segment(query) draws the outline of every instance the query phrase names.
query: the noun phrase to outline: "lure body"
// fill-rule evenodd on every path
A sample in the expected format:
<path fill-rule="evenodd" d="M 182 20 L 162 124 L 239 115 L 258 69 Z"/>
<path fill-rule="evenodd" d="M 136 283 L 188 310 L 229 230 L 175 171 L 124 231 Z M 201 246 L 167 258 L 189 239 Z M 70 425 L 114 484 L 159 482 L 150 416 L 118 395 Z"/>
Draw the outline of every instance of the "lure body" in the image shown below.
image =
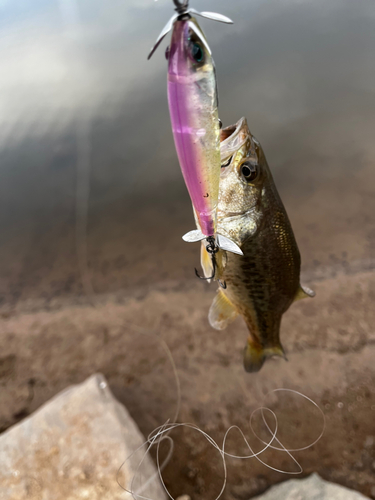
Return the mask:
<path fill-rule="evenodd" d="M 213 236 L 216 232 L 216 216 L 218 201 L 221 164 L 220 151 L 220 129 L 218 113 L 218 96 L 214 62 L 209 48 L 204 36 L 195 18 L 187 15 L 175 21 L 173 28 L 168 60 L 168 101 L 174 140 L 182 173 L 193 205 L 200 229 L 204 236 Z"/>

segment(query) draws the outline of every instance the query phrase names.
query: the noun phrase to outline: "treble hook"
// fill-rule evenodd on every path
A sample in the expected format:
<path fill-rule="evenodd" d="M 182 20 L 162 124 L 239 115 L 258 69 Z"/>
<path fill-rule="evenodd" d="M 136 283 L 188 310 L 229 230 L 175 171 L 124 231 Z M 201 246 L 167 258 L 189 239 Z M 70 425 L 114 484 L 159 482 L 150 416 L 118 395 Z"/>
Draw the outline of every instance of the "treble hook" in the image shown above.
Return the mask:
<path fill-rule="evenodd" d="M 208 277 L 202 276 L 201 277 L 197 270 L 195 267 L 195 273 L 198 278 L 201 279 L 207 280 L 214 279 L 216 273 L 216 269 L 217 265 L 215 255 L 218 252 L 219 248 L 216 244 L 215 239 L 215 238 L 211 236 L 207 238 L 208 245 L 206 246 L 206 250 L 211 256 L 211 261 L 213 269 L 212 274 L 212 275 Z M 218 280 L 219 285 L 224 289 L 226 289 L 226 282 L 221 282 L 221 280 Z"/>
<path fill-rule="evenodd" d="M 233 21 L 227 17 L 220 14 L 209 12 L 199 12 L 194 9 L 189 8 L 189 0 L 173 0 L 175 7 L 176 14 L 174 14 L 164 27 L 151 50 L 147 58 L 150 59 L 155 51 L 158 47 L 167 34 L 173 29 L 174 23 L 178 20 L 184 19 L 186 14 L 189 19 L 190 14 L 196 15 L 213 20 L 229 24 L 233 24 Z"/>

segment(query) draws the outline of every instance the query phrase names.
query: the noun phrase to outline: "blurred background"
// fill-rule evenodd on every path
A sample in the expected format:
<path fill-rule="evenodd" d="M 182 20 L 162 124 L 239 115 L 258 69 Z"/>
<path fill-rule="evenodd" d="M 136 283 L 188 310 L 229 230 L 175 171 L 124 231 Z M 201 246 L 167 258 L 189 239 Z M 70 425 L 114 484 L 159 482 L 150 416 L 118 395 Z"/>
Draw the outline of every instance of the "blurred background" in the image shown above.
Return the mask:
<path fill-rule="evenodd" d="M 147 54 L 173 10 L 172 0 L 89 0 L 0 0 L 0 430 L 4 430 L 32 412 L 60 390 L 100 370 L 107 378 L 114 393 L 127 407 L 144 434 L 174 415 L 176 395 L 172 369 L 158 340 L 137 334 L 132 325 L 142 326 L 168 342 L 181 380 L 182 404 L 179 420 L 193 422 L 220 440 L 228 426 L 235 423 L 248 430 L 248 418 L 268 391 L 283 386 L 301 391 L 316 401 L 326 413 L 327 428 L 322 441 L 297 456 L 306 474 L 317 470 L 323 477 L 375 497 L 375 390 L 374 386 L 375 262 L 375 138 L 375 8 L 373 0 L 192 0 L 192 8 L 223 13 L 236 22 L 231 26 L 200 20 L 213 52 L 217 69 L 221 119 L 226 127 L 245 115 L 252 132 L 261 143 L 293 226 L 302 257 L 303 282 L 316 290 L 316 299 L 294 304 L 283 320 L 281 338 L 290 360 L 269 362 L 257 376 L 243 373 L 242 352 L 246 337 L 246 327 L 240 319 L 223 332 L 212 331 L 206 317 L 216 289 L 194 278 L 194 268 L 199 262 L 199 245 L 183 243 L 181 236 L 194 227 L 190 203 L 178 164 L 170 126 L 166 92 L 165 40 L 149 62 Z M 220 490 L 223 469 L 217 453 L 199 436 L 184 430 L 176 431 L 175 461 L 165 469 L 165 481 L 172 495 L 189 494 L 195 499 L 215 498 Z M 272 403 L 279 412 L 286 445 L 296 448 L 315 441 L 323 423 L 305 400 L 284 394 Z M 254 461 L 228 460 L 228 484 L 223 498 L 243 500 L 263 491 L 270 485 L 289 478 Z M 270 450 L 264 460 L 277 469 L 293 470 L 289 456 Z M 244 449 L 239 435 L 230 440 L 231 451 Z"/>

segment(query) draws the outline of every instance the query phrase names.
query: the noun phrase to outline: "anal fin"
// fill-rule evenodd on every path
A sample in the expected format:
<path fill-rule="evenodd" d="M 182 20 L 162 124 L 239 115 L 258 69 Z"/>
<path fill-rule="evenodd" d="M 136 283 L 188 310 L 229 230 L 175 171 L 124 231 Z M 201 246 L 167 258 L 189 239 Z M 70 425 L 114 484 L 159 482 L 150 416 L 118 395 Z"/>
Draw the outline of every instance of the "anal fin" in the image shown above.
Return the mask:
<path fill-rule="evenodd" d="M 213 301 L 209 311 L 208 319 L 211 326 L 216 329 L 219 330 L 225 329 L 230 322 L 231 322 L 237 317 L 238 313 L 232 304 L 223 291 L 220 288 Z"/>

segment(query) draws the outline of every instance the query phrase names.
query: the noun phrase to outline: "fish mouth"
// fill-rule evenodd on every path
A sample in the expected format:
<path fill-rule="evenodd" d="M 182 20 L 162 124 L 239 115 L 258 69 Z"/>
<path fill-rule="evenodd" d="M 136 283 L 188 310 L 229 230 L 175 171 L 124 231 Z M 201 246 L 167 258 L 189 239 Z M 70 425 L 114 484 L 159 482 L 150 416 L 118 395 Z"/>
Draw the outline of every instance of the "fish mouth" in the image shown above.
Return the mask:
<path fill-rule="evenodd" d="M 250 134 L 246 119 L 245 117 L 242 117 L 237 123 L 224 128 L 220 130 L 220 149 L 222 162 L 237 150 L 244 145 Z"/>
<path fill-rule="evenodd" d="M 232 160 L 236 153 L 244 146 L 251 136 L 247 123 L 246 118 L 243 117 L 236 123 L 220 130 L 220 140 L 221 170 L 220 177 L 223 178 L 229 174 L 232 169 L 230 166 L 232 164 Z"/>
<path fill-rule="evenodd" d="M 224 175 L 224 172 L 228 172 L 225 167 L 229 166 L 233 157 L 238 150 L 244 146 L 251 136 L 247 123 L 246 118 L 242 117 L 237 123 L 224 128 L 220 130 L 220 150 L 222 170 L 221 174 Z"/>
<path fill-rule="evenodd" d="M 237 124 L 233 124 L 235 125 L 231 125 L 225 128 L 220 130 L 220 141 L 221 143 L 225 141 L 227 139 L 235 132 L 237 128 Z"/>

